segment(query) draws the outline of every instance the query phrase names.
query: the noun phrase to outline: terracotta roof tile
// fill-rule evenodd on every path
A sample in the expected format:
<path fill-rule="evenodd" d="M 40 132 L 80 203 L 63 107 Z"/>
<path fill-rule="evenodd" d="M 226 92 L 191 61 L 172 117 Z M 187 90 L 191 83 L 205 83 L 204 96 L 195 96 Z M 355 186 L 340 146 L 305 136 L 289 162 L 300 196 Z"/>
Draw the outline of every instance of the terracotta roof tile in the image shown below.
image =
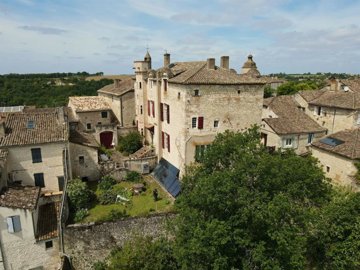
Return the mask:
<path fill-rule="evenodd" d="M 76 112 L 98 111 L 108 110 L 112 110 L 111 109 L 110 105 L 106 102 L 105 98 L 100 96 L 72 96 L 74 97 L 69 97 L 69 105 L 72 104 Z"/>
<path fill-rule="evenodd" d="M 60 214 L 60 208 L 61 202 L 54 202 L 52 203 L 44 204 L 39 207 L 39 215 L 37 225 L 37 230 L 36 237 L 37 241 L 42 241 L 55 238 L 58 237 L 58 225 Z"/>
<path fill-rule="evenodd" d="M 300 105 L 294 100 L 293 96 L 278 96 L 268 99 L 264 99 L 264 103 L 279 117 L 275 118 L 264 118 L 263 120 L 278 134 L 294 134 L 309 133 L 324 132 L 327 130 L 320 126 L 300 109 Z"/>
<path fill-rule="evenodd" d="M 120 96 L 130 91 L 133 91 L 134 89 L 134 81 L 131 77 L 129 78 L 128 78 L 121 80 L 117 86 L 116 85 L 115 83 L 107 85 L 102 88 L 98 90 L 98 93 L 104 93 L 113 95 L 118 96 Z"/>
<path fill-rule="evenodd" d="M 342 141 L 343 143 L 336 145 L 330 145 L 326 143 L 322 140 L 312 143 L 312 146 L 316 147 L 329 152 L 338 154 L 345 157 L 352 159 L 360 159 L 360 128 L 355 129 L 350 129 L 341 131 L 330 135 L 325 138 L 333 138 Z"/>
<path fill-rule="evenodd" d="M 27 186 L 12 186 L 14 187 L 9 187 L 5 192 L 0 195 L 0 207 L 16 208 L 34 210 L 36 207 L 40 193 L 40 189 L 39 187 Z"/>
<path fill-rule="evenodd" d="M 360 93 L 347 91 L 349 92 L 339 91 L 327 91 L 323 93 L 323 94 L 309 102 L 309 104 L 314 105 L 327 107 L 331 107 L 347 109 L 355 110 L 356 109 L 360 109 Z"/>
<path fill-rule="evenodd" d="M 0 138 L 0 146 L 6 146 L 21 145 L 45 143 L 66 141 L 68 137 L 68 130 L 64 118 L 64 113 L 63 108 L 54 108 L 50 109 L 38 109 L 21 113 L 12 113 L 7 116 L 5 123 L 5 136 Z M 29 128 L 28 123 L 33 122 L 33 128 Z"/>

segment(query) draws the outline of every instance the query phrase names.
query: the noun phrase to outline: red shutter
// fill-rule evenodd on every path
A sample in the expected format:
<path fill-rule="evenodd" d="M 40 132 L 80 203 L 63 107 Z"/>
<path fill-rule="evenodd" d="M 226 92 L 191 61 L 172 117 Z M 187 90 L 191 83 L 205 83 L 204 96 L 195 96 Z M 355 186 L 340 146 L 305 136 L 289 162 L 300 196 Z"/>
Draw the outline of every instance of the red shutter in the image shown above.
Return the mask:
<path fill-rule="evenodd" d="M 163 121 L 164 120 L 163 109 L 163 105 L 165 104 L 161 103 L 160 104 L 160 120 Z"/>
<path fill-rule="evenodd" d="M 152 116 L 155 117 L 155 104 L 153 100 L 152 103 Z"/>
<path fill-rule="evenodd" d="M 164 132 L 162 132 L 162 147 L 163 149 L 165 145 L 164 142 L 164 135 L 165 137 Z"/>
<path fill-rule="evenodd" d="M 168 148 L 168 152 L 170 152 L 170 135 L 167 135 L 167 142 Z"/>
<path fill-rule="evenodd" d="M 147 104 L 148 106 L 148 116 L 150 116 L 150 102 L 149 99 L 147 103 L 149 104 Z"/>
<path fill-rule="evenodd" d="M 203 127 L 204 117 L 198 117 L 198 129 L 203 129 Z"/>
<path fill-rule="evenodd" d="M 167 123 L 170 124 L 170 106 L 169 105 L 165 105 L 167 106 Z"/>

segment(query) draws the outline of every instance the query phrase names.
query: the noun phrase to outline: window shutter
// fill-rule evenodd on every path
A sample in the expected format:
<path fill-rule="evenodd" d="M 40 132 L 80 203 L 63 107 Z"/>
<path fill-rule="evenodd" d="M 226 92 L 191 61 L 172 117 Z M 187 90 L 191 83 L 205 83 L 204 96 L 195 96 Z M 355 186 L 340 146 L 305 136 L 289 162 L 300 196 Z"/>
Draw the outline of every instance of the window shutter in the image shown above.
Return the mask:
<path fill-rule="evenodd" d="M 164 110 L 163 105 L 165 104 L 161 103 L 160 104 L 160 120 L 163 121 L 164 119 L 164 111 L 163 108 Z"/>
<path fill-rule="evenodd" d="M 167 106 L 167 123 L 170 124 L 170 106 L 169 105 L 165 105 Z"/>
<path fill-rule="evenodd" d="M 170 152 L 170 135 L 167 135 L 167 142 L 168 148 L 168 152 Z"/>
<path fill-rule="evenodd" d="M 153 100 L 152 103 L 152 116 L 155 117 L 155 104 Z"/>
<path fill-rule="evenodd" d="M 20 216 L 13 216 L 12 219 L 13 217 L 14 231 L 17 232 L 21 231 L 21 227 Z"/>
<path fill-rule="evenodd" d="M 203 127 L 204 117 L 198 117 L 198 129 L 203 129 Z"/>
<path fill-rule="evenodd" d="M 14 230 L 14 226 L 12 217 L 7 217 L 8 232 L 10 233 L 14 233 L 15 232 Z"/>
<path fill-rule="evenodd" d="M 162 133 L 162 147 L 164 150 L 165 144 L 165 137 L 164 139 L 165 135 L 163 131 Z"/>
<path fill-rule="evenodd" d="M 148 116 L 150 116 L 150 102 L 149 99 L 147 103 L 149 104 L 147 104 L 148 106 Z"/>
<path fill-rule="evenodd" d="M 164 79 L 164 91 L 167 91 L 168 81 L 167 79 Z"/>

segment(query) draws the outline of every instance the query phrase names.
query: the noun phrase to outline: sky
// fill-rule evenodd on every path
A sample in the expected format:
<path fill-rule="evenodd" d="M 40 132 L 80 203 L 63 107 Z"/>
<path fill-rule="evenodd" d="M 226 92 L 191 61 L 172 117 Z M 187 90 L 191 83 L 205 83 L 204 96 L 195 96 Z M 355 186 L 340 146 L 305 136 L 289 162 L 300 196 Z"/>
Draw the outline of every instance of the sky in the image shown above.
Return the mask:
<path fill-rule="evenodd" d="M 148 47 L 153 61 L 153 67 L 161 67 L 163 60 L 163 55 L 166 51 L 171 54 L 171 62 L 184 61 L 205 60 L 210 57 L 214 57 L 219 65 L 221 55 L 230 55 L 230 66 L 239 72 L 249 53 L 253 55 L 261 74 L 277 73 L 332 72 L 360 73 L 360 0 L 354 0 L 217 0 L 52 0 L 0 0 L 0 74 L 11 73 L 38 73 L 86 71 L 92 73 L 101 71 L 107 74 L 133 74 L 133 61 L 142 60 Z"/>

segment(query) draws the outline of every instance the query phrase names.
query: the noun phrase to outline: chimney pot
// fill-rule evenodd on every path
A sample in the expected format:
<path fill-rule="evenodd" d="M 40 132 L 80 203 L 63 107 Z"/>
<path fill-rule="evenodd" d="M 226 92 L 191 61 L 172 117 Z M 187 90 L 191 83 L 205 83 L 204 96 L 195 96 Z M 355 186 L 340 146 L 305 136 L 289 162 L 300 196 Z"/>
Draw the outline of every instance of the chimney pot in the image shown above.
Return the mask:
<path fill-rule="evenodd" d="M 210 69 L 215 69 L 215 58 L 208 58 L 207 61 L 207 68 Z"/>
<path fill-rule="evenodd" d="M 165 53 L 164 56 L 164 67 L 168 67 L 170 64 L 170 54 L 169 53 Z"/>
<path fill-rule="evenodd" d="M 220 67 L 225 69 L 229 69 L 229 56 L 221 56 Z"/>

